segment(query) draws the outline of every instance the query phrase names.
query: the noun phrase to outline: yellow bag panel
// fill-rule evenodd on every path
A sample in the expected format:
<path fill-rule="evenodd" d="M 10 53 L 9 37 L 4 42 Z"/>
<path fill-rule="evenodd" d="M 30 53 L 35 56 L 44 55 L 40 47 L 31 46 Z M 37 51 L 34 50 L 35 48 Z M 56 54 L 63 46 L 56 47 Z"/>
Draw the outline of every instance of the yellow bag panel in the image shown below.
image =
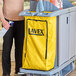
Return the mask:
<path fill-rule="evenodd" d="M 44 17 L 32 16 L 28 16 L 26 17 L 25 18 L 25 37 L 24 41 L 23 54 L 23 63 L 22 68 L 29 69 L 44 70 L 49 70 L 53 68 L 54 66 L 55 61 L 56 45 L 56 17 Z"/>

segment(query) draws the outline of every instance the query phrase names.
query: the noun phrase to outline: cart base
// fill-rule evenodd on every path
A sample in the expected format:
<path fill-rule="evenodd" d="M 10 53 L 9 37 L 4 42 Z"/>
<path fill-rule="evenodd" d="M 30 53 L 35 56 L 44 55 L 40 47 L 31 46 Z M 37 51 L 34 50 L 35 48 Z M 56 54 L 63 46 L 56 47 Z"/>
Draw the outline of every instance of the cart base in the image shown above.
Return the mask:
<path fill-rule="evenodd" d="M 28 70 L 20 68 L 20 70 L 19 74 L 27 74 L 28 76 L 33 75 L 46 76 L 65 76 L 74 70 L 75 67 L 74 64 L 75 66 L 74 62 L 76 58 L 76 56 L 70 59 L 70 60 L 66 62 L 62 65 L 53 69 L 49 71 L 42 71 L 32 70 Z"/>

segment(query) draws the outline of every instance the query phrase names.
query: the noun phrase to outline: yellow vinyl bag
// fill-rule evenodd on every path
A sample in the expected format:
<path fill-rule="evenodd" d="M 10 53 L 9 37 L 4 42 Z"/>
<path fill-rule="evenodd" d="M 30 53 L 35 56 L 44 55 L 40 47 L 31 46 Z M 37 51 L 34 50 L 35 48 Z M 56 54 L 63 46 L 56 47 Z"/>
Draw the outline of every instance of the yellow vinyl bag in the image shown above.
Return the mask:
<path fill-rule="evenodd" d="M 23 59 L 22 64 L 23 62 L 22 67 L 23 69 L 27 69 L 42 70 L 47 71 L 53 68 L 54 68 L 55 61 L 56 49 L 56 17 L 47 17 L 31 16 L 25 16 L 25 36 L 24 40 L 23 53 Z"/>

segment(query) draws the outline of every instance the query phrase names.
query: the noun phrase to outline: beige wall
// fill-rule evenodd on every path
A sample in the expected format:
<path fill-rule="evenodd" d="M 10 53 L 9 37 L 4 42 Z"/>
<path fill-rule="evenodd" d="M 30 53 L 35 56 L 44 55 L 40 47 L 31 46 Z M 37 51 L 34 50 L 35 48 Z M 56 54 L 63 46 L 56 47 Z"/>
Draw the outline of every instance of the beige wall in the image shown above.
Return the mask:
<path fill-rule="evenodd" d="M 2 50 L 2 46 L 3 40 L 4 39 L 0 38 L 0 50 Z"/>

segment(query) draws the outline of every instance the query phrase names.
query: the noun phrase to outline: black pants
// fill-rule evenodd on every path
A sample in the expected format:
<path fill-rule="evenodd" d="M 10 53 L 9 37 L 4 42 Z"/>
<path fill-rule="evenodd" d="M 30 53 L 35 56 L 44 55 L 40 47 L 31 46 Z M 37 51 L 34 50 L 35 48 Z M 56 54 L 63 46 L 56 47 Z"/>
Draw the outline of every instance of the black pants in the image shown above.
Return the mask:
<path fill-rule="evenodd" d="M 24 20 L 21 21 L 14 21 L 13 27 L 10 27 L 6 34 L 4 36 L 3 41 L 4 39 L 3 46 L 2 59 L 2 60 L 3 74 L 10 74 L 11 70 L 11 56 L 10 58 L 11 54 L 11 47 L 12 49 L 13 37 L 15 40 L 15 73 L 18 73 L 19 71 L 19 69 L 22 65 L 22 53 L 23 47 L 24 33 Z"/>

